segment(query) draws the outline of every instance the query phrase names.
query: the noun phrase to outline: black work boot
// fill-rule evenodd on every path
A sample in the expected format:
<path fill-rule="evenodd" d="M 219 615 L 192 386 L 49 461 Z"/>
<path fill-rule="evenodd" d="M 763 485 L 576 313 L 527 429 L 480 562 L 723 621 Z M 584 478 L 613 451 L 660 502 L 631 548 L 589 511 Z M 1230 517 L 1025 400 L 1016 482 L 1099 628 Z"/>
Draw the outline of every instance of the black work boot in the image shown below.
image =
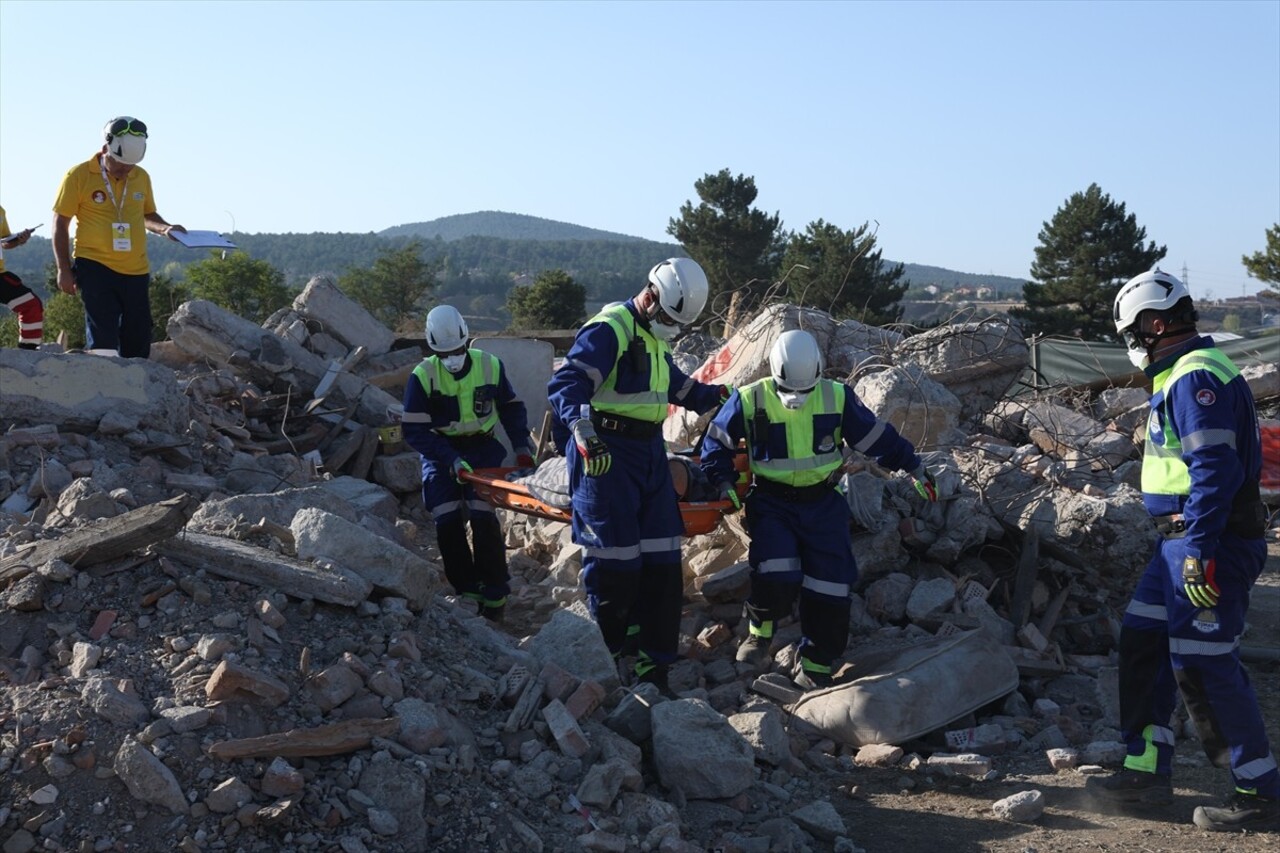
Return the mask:
<path fill-rule="evenodd" d="M 1086 782 L 1085 788 L 1087 793 L 1101 801 L 1123 805 L 1167 805 L 1173 801 L 1173 792 L 1170 777 L 1153 773 L 1125 768 L 1107 777 L 1090 777 Z"/>
<path fill-rule="evenodd" d="M 480 615 L 490 622 L 496 624 L 502 624 L 505 619 L 505 604 L 491 605 L 481 601 L 479 609 Z"/>
<path fill-rule="evenodd" d="M 1253 830 L 1280 826 L 1280 800 L 1236 791 L 1223 807 L 1198 806 L 1193 813 L 1193 823 L 1199 828 L 1211 831 L 1238 831 L 1242 829 L 1249 829 Z"/>
<path fill-rule="evenodd" d="M 668 667 L 664 665 L 656 665 L 639 674 L 635 680 L 639 683 L 650 683 L 656 686 L 661 694 L 670 699 L 680 699 L 669 686 L 668 675 Z"/>
<path fill-rule="evenodd" d="M 754 672 L 764 669 L 770 658 L 771 638 L 762 637 L 750 633 L 741 643 L 736 651 L 735 660 L 740 663 L 748 664 Z"/>
<path fill-rule="evenodd" d="M 834 683 L 833 676 L 828 672 L 806 668 L 804 664 L 804 657 L 796 659 L 790 679 L 802 690 L 806 692 L 831 687 Z"/>

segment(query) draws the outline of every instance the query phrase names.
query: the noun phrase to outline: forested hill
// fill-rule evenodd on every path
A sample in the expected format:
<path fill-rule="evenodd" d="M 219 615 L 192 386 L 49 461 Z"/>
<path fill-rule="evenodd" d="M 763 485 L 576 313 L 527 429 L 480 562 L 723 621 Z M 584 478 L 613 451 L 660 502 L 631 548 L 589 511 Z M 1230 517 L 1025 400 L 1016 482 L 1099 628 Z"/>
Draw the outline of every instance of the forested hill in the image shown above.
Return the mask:
<path fill-rule="evenodd" d="M 553 241 L 594 241 L 649 242 L 640 238 L 527 215 L 493 211 L 482 211 L 444 217 L 429 221 L 395 226 L 377 233 L 384 237 L 416 237 L 426 239 L 439 238 L 447 242 L 459 240 L 468 237 L 491 237 L 512 240 Z"/>
<path fill-rule="evenodd" d="M 398 226 L 379 233 L 336 233 L 228 234 L 243 252 L 282 271 L 289 286 L 301 288 L 314 274 L 340 275 L 353 268 L 369 268 L 382 252 L 403 247 L 412 239 L 419 240 L 425 259 L 439 264 L 443 279 L 471 276 L 472 280 L 489 279 L 506 281 L 504 292 L 514 274 L 536 275 L 546 269 L 568 270 L 593 298 L 624 298 L 632 294 L 654 263 L 665 258 L 685 255 L 679 245 L 617 235 L 589 237 L 585 235 L 610 235 L 604 231 L 511 214 L 492 214 L 491 225 L 504 221 L 514 229 L 521 221 L 561 229 L 557 238 L 538 239 L 511 236 L 470 234 L 448 237 L 442 224 L 485 217 L 490 214 L 468 214 L 417 225 L 439 227 L 441 231 L 430 238 L 400 232 L 417 226 Z M 988 286 L 1001 293 L 1021 294 L 1021 279 L 965 273 L 932 266 L 905 264 L 905 277 L 916 289 L 933 283 L 945 292 L 961 286 Z M 34 236 L 24 248 L 4 253 L 6 266 L 43 294 L 52 256 L 48 239 Z M 153 270 L 179 275 L 184 265 L 211 257 L 208 251 L 182 248 L 178 243 L 148 235 L 148 248 Z"/>
<path fill-rule="evenodd" d="M 1021 295 L 1026 279 L 988 274 L 965 273 L 934 266 L 904 263 L 904 279 L 919 287 L 935 285 L 945 292 L 964 286 L 973 288 L 982 287 L 989 287 L 998 292 Z"/>

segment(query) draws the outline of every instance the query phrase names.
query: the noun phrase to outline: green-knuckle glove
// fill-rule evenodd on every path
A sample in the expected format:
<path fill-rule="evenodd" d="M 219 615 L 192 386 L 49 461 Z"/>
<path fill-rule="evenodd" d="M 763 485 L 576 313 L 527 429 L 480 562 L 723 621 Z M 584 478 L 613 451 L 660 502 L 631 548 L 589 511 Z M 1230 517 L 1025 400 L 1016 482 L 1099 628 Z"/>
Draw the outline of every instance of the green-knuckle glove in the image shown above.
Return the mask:
<path fill-rule="evenodd" d="M 573 424 L 572 431 L 576 447 L 586 464 L 586 472 L 588 476 L 595 477 L 601 476 L 607 472 L 611 466 L 612 458 L 609 448 L 595 432 L 594 427 L 588 419 L 582 418 Z"/>
<path fill-rule="evenodd" d="M 461 476 L 463 471 L 470 473 L 473 471 L 473 467 L 462 458 L 458 456 L 452 464 L 452 471 L 455 481 L 461 485 L 465 482 Z"/>
<path fill-rule="evenodd" d="M 925 466 L 922 465 L 911 474 L 916 491 L 926 500 L 933 503 L 938 501 L 938 490 L 936 481 L 934 477 Z"/>
<path fill-rule="evenodd" d="M 1199 558 L 1187 556 L 1183 562 L 1182 577 L 1185 591 L 1190 601 L 1198 607 L 1213 608 L 1218 603 L 1221 591 L 1215 579 L 1216 561 L 1212 558 L 1202 562 Z"/>
<path fill-rule="evenodd" d="M 723 501 L 727 501 L 732 504 L 732 508 L 724 510 L 727 513 L 733 513 L 739 511 L 742 507 L 740 499 L 733 484 L 729 483 L 721 486 L 719 492 L 719 500 Z"/>

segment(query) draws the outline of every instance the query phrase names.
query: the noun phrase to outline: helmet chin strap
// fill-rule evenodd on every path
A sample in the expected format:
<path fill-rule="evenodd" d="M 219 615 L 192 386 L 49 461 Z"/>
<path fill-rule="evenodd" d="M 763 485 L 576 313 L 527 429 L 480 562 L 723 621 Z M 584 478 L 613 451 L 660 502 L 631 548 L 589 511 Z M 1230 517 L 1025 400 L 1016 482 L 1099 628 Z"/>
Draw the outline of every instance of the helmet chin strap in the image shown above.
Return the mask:
<path fill-rule="evenodd" d="M 1138 333 L 1137 337 L 1142 341 L 1148 357 L 1151 362 L 1156 361 L 1156 353 L 1162 341 L 1169 338 L 1182 336 L 1195 329 L 1180 328 L 1182 329 L 1168 329 L 1160 333 Z"/>

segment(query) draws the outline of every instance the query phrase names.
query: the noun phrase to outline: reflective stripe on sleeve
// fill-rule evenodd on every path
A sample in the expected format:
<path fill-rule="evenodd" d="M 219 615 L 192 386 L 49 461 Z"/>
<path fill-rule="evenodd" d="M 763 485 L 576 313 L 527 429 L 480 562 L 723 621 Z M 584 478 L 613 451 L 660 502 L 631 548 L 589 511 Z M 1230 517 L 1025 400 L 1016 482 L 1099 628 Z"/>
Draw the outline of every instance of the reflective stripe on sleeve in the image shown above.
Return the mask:
<path fill-rule="evenodd" d="M 1233 430 L 1219 429 L 1196 431 L 1195 432 L 1181 437 L 1182 448 L 1188 452 L 1194 451 L 1200 448 L 1215 445 L 1225 445 L 1233 449 L 1236 448 L 1236 434 Z"/>
<path fill-rule="evenodd" d="M 593 392 L 597 390 L 604 379 L 604 375 L 600 371 L 585 363 L 574 359 L 567 359 L 562 366 L 575 368 L 583 372 L 591 382 Z"/>
<path fill-rule="evenodd" d="M 1126 614 L 1158 621 L 1168 622 L 1167 608 L 1163 605 L 1150 604 L 1141 602 L 1135 600 L 1130 602 L 1126 610 Z"/>
<path fill-rule="evenodd" d="M 877 420 L 873 428 L 860 440 L 854 445 L 854 449 L 862 453 L 866 452 L 884 432 L 885 428 L 885 422 Z"/>

